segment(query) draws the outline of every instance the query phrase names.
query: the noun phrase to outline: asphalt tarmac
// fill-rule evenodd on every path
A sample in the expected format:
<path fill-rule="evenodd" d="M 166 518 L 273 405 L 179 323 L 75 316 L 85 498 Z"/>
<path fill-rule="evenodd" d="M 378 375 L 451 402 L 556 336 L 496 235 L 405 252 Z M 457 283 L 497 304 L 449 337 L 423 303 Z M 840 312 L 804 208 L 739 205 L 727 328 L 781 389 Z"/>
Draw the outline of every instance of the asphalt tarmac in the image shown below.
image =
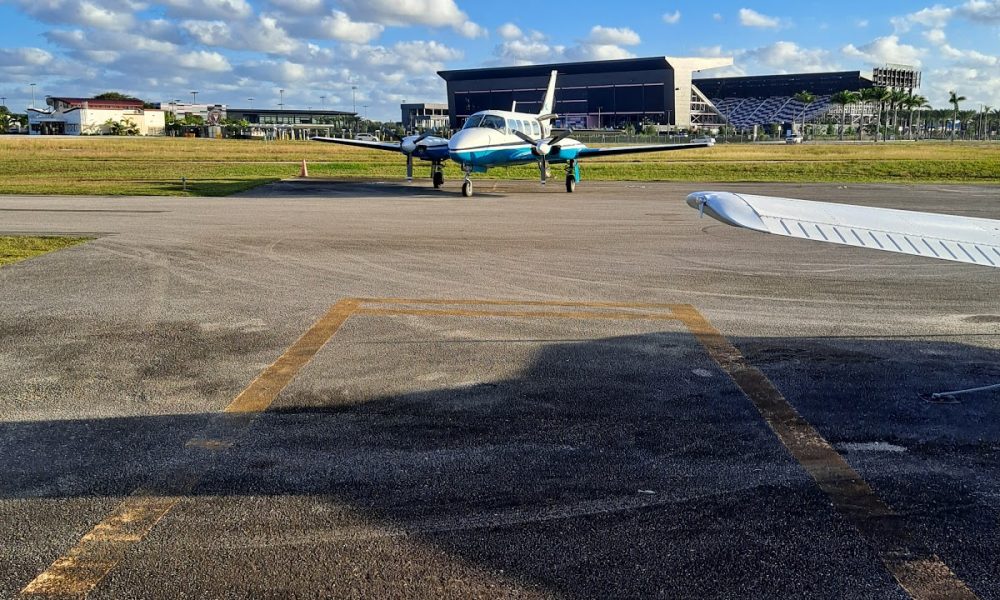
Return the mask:
<path fill-rule="evenodd" d="M 461 198 L 456 181 L 437 192 L 426 184 L 309 182 L 285 182 L 224 199 L 0 197 L 0 233 L 87 233 L 95 241 L 0 269 L 0 598 L 46 597 L 133 598 L 715 598 L 785 597 L 812 598 L 1000 597 L 1000 396 L 995 391 L 932 404 L 929 393 L 1000 383 L 1000 270 L 761 235 L 700 218 L 683 201 L 692 190 L 712 188 L 1000 219 L 1000 187 L 851 185 L 719 185 L 582 182 L 574 195 L 532 182 L 478 182 L 474 199 Z"/>

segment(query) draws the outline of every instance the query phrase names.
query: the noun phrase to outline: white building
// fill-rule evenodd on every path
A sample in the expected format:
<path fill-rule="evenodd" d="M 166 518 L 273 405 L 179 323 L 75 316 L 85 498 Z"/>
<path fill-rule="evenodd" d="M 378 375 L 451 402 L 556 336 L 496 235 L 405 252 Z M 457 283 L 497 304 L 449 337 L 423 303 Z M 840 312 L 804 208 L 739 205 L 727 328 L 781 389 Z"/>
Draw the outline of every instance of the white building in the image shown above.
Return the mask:
<path fill-rule="evenodd" d="M 165 124 L 164 111 L 157 109 L 147 109 L 143 107 L 143 102 L 138 100 L 105 100 L 84 98 L 46 97 L 47 109 L 27 108 L 30 135 L 98 135 L 111 133 L 109 122 L 132 122 L 137 127 L 139 135 L 159 136 L 165 134 Z"/>

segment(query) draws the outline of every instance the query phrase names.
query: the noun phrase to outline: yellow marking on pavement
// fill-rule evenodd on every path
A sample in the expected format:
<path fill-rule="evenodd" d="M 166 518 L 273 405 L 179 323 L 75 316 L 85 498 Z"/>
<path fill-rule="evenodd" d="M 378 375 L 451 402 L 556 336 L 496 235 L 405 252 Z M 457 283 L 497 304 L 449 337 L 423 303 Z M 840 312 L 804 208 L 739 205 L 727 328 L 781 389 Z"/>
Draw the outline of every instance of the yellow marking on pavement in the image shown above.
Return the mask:
<path fill-rule="evenodd" d="M 596 320 L 653 320 L 678 321 L 679 319 L 671 314 L 641 313 L 598 311 L 589 312 L 579 311 L 511 311 L 456 309 L 387 308 L 359 308 L 356 314 L 360 315 L 377 316 L 407 315 L 416 316 L 450 316 L 498 318 L 502 317 L 515 318 L 546 318 Z"/>
<path fill-rule="evenodd" d="M 870 543 L 901 587 L 915 600 L 956 600 L 975 599 L 976 595 L 951 570 L 939 557 L 915 543 L 894 511 L 878 497 L 869 485 L 809 422 L 798 414 L 762 371 L 750 364 L 733 345 L 691 305 L 677 307 L 674 311 L 711 357 L 753 403 L 782 443 L 829 497 L 836 509 L 850 521 Z"/>
<path fill-rule="evenodd" d="M 460 300 L 437 299 L 387 298 L 356 298 L 357 301 L 366 304 L 399 304 L 422 305 L 487 306 L 536 306 L 559 307 L 598 308 L 663 309 L 669 310 L 684 305 L 657 303 L 648 303 L 567 301 L 525 300 L 468 299 Z"/>
<path fill-rule="evenodd" d="M 191 491 L 203 475 L 203 470 L 194 468 L 192 472 L 180 473 L 164 486 L 148 484 L 139 488 L 123 501 L 114 512 L 99 523 L 62 557 L 28 584 L 21 592 L 22 597 L 84 597 L 120 563 L 131 545 L 142 541 L 159 521 L 187 494 Z M 328 341 L 357 308 L 358 301 L 347 299 L 337 303 L 225 408 L 225 412 L 252 416 L 266 410 L 277 396 Z M 215 451 L 229 447 L 240 432 L 248 428 L 254 419 L 227 419 L 220 424 L 226 436 L 196 437 L 186 442 L 185 447 Z"/>
<path fill-rule="evenodd" d="M 185 447 L 194 448 L 200 448 L 208 450 L 217 451 L 224 450 L 232 447 L 233 443 L 231 440 L 226 440 L 197 437 L 199 438 L 193 438 L 185 443 Z"/>
<path fill-rule="evenodd" d="M 39 575 L 22 590 L 21 597 L 42 596 L 71 597 L 83 597 L 99 583 L 124 557 L 130 545 L 143 539 L 153 528 L 179 501 L 180 497 L 148 496 L 153 490 L 140 488 L 118 506 L 115 511 L 96 526 L 62 557 L 58 559 L 45 571 Z M 184 491 L 190 491 L 191 481 Z"/>
<path fill-rule="evenodd" d="M 254 380 L 249 386 L 223 410 L 227 413 L 258 413 L 267 409 L 277 396 L 329 340 L 343 324 L 357 309 L 359 305 L 358 300 L 346 299 L 337 303 L 280 357 Z"/>

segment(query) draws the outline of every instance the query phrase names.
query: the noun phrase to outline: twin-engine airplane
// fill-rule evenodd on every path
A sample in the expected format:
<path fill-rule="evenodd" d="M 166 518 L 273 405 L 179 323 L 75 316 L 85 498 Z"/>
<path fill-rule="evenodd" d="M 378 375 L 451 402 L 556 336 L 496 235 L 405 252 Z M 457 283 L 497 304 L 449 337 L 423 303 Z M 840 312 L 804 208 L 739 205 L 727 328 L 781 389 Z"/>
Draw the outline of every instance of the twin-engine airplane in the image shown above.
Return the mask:
<path fill-rule="evenodd" d="M 572 129 L 552 136 L 551 122 L 559 116 L 553 113 L 557 71 L 552 71 L 540 114 L 515 112 L 516 102 L 511 111 L 488 110 L 478 112 L 470 116 L 462 129 L 448 139 L 428 134 L 408 136 L 401 139 L 399 143 L 366 141 L 337 138 L 315 137 L 315 141 L 335 143 L 398 152 L 406 155 L 407 179 L 413 181 L 413 158 L 431 162 L 432 183 L 436 189 L 444 185 L 443 162 L 450 159 L 460 165 L 466 175 L 461 189 L 464 197 L 471 197 L 473 193 L 471 174 L 486 172 L 489 168 L 532 163 L 538 163 L 541 183 L 545 184 L 550 175 L 549 164 L 566 164 L 566 192 L 573 192 L 580 179 L 579 160 L 590 157 L 679 150 L 707 147 L 710 143 L 664 144 L 603 148 L 591 148 L 570 137 Z"/>

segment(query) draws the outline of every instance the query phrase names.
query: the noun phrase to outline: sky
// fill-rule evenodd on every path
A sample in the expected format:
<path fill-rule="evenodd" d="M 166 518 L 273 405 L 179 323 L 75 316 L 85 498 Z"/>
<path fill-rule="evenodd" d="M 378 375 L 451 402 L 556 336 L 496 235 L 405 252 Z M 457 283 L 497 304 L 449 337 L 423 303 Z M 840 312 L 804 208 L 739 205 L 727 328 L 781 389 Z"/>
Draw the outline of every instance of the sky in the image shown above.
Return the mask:
<path fill-rule="evenodd" d="M 33 82 L 37 105 L 44 106 L 44 96 L 88 96 L 112 89 L 154 102 L 191 99 L 191 90 L 198 91 L 197 101 L 242 106 L 277 106 L 283 88 L 285 108 L 354 110 L 373 119 L 398 120 L 400 102 L 445 101 L 445 85 L 435 72 L 445 69 L 650 56 L 733 56 L 734 67 L 705 73 L 712 76 L 870 69 L 888 62 L 919 66 L 925 74 L 922 92 L 935 107 L 944 107 L 951 89 L 969 98 L 962 108 L 1000 107 L 1000 0 L 954 0 L 931 4 L 922 0 L 729 1 L 579 0 L 572 2 L 497 2 L 474 0 L 0 0 L 0 95 L 15 112 L 29 106 Z"/>

